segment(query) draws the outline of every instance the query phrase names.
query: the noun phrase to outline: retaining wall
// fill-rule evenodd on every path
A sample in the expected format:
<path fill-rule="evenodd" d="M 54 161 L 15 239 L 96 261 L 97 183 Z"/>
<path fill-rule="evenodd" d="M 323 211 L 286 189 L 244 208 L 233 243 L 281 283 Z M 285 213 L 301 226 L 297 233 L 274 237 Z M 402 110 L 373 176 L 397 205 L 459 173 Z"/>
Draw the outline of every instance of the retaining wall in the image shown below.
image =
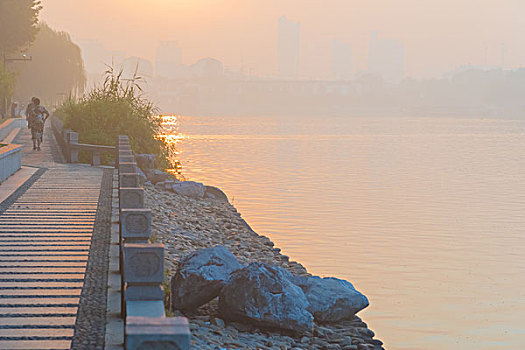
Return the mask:
<path fill-rule="evenodd" d="M 21 162 L 22 150 L 23 146 L 13 144 L 9 144 L 4 146 L 0 147 L 0 183 L 2 182 L 21 168 Z"/>

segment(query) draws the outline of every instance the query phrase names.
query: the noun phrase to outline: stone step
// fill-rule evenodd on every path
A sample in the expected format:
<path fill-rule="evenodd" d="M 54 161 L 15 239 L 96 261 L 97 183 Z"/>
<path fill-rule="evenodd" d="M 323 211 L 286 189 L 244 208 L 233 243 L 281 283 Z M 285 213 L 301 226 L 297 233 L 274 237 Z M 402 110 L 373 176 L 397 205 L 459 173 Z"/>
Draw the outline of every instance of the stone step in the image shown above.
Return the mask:
<path fill-rule="evenodd" d="M 45 289 L 11 289 L 2 290 L 0 300 L 3 300 L 3 298 L 19 298 L 34 297 L 32 298 L 40 297 L 44 298 L 51 297 L 66 297 L 64 296 L 76 297 L 80 296 L 81 292 L 81 288 L 70 289 L 49 288 Z"/>
<path fill-rule="evenodd" d="M 37 231 L 25 230 L 22 229 L 18 230 L 12 230 L 0 231 L 0 237 L 37 237 L 54 237 L 57 235 L 64 237 L 92 237 L 92 231 L 88 231 L 72 229 L 72 230 L 63 229 L 57 230 L 56 229 L 50 230 L 43 230 L 41 229 Z"/>
<path fill-rule="evenodd" d="M 0 308 L 7 308 L 36 307 L 49 307 L 53 306 L 70 307 L 74 307 L 78 306 L 79 302 L 79 297 L 64 297 L 56 298 L 46 297 L 40 298 L 28 297 L 23 298 L 0 298 Z"/>
<path fill-rule="evenodd" d="M 60 282 L 79 282 L 83 283 L 84 279 L 84 274 L 42 274 L 20 275 L 12 275 L 0 274 L 0 283 L 5 282 L 51 282 L 55 281 Z"/>
<path fill-rule="evenodd" d="M 83 288 L 83 282 L 66 282 L 62 281 L 58 282 L 57 281 L 35 282 L 20 282 L 4 281 L 0 281 L 0 293 L 3 293 L 2 289 L 47 289 L 52 288 L 61 289 L 59 288 L 66 289 L 68 288 L 71 289 Z"/>
<path fill-rule="evenodd" d="M 86 269 L 82 269 L 85 271 L 53 271 L 49 270 L 37 271 L 33 271 L 30 269 L 25 269 L 25 271 L 20 271 L 20 269 L 16 271 L 5 271 L 5 269 L 0 269 L 0 280 L 23 279 L 76 279 L 83 278 Z M 55 276 L 57 277 L 50 277 Z"/>
<path fill-rule="evenodd" d="M 57 202 L 17 202 L 14 208 L 18 208 L 18 209 L 22 208 L 33 209 L 40 207 L 53 206 L 62 207 L 60 208 L 74 207 L 77 209 L 96 208 L 98 202 L 75 201 L 67 202 L 55 201 Z"/>
<path fill-rule="evenodd" d="M 93 219 L 97 216 L 94 212 L 93 214 L 87 213 L 76 213 L 78 214 L 70 213 L 56 213 L 51 215 L 47 212 L 36 213 L 36 212 L 22 212 L 15 214 L 5 212 L 2 216 L 4 218 L 16 219 L 27 218 L 38 218 L 63 220 Z"/>
<path fill-rule="evenodd" d="M 6 349 L 15 350 L 19 349 L 30 350 L 41 350 L 54 349 L 56 350 L 69 349 L 71 344 L 71 340 L 0 340 L 0 349 Z"/>
<path fill-rule="evenodd" d="M 86 268 L 82 266 L 81 267 L 67 266 L 62 267 L 50 266 L 46 267 L 24 266 L 18 266 L 10 267 L 0 266 L 0 275 L 13 274 L 25 274 L 23 275 L 32 274 L 40 274 L 47 273 L 45 274 L 56 273 L 70 273 L 77 274 L 86 272 Z"/>
<path fill-rule="evenodd" d="M 28 241 L 25 245 L 23 241 L 0 241 L 0 251 L 2 251 L 5 247 L 7 251 L 11 248 L 16 249 L 21 249 L 29 247 L 31 250 L 32 247 L 48 249 L 56 247 L 56 248 L 75 247 L 75 249 L 89 249 L 90 242 L 78 242 L 74 243 L 69 241 L 56 242 L 34 241 Z"/>
<path fill-rule="evenodd" d="M 7 257 L 0 254 L 0 264 L 3 264 L 5 262 L 24 262 L 22 263 L 29 262 L 33 263 L 48 262 L 87 262 L 87 255 L 81 256 L 47 256 L 43 257 L 39 256 L 23 256 L 13 257 L 11 256 Z"/>
<path fill-rule="evenodd" d="M 28 242 L 24 245 L 22 241 L 15 242 L 11 241 L 5 241 L 0 244 L 0 251 L 7 250 L 47 250 L 56 248 L 58 250 L 67 250 L 70 248 L 75 251 L 80 250 L 88 250 L 90 245 L 89 242 L 85 243 L 69 243 L 68 241 L 56 242 Z"/>
<path fill-rule="evenodd" d="M 53 316 L 57 314 L 63 314 L 76 315 L 78 307 L 74 306 L 44 306 L 40 307 L 0 307 L 0 317 L 11 317 L 14 315 L 18 315 L 18 317 L 35 317 L 32 315 L 48 315 Z"/>
<path fill-rule="evenodd" d="M 48 244 L 53 245 L 54 243 L 59 244 L 71 243 L 71 245 L 76 245 L 81 244 L 90 245 L 92 239 L 85 237 L 87 238 L 77 238 L 65 237 L 57 236 L 59 237 L 47 238 L 38 238 L 38 239 L 23 237 L 0 237 L 0 245 L 8 244 L 21 243 L 25 243 L 37 245 L 41 245 Z"/>
<path fill-rule="evenodd" d="M 55 247 L 35 246 L 19 247 L 21 246 L 13 247 L 0 247 L 0 254 L 7 256 L 15 254 L 16 255 L 25 255 L 23 254 L 34 255 L 42 254 L 49 255 L 53 254 L 60 255 L 68 254 L 75 255 L 84 254 L 88 254 L 89 250 L 89 247 L 81 246 L 71 246 Z"/>
<path fill-rule="evenodd" d="M 74 208 L 56 208 L 51 211 L 49 210 L 45 211 L 41 210 L 26 209 L 20 208 L 16 206 L 12 206 L 2 214 L 17 215 L 21 215 L 19 214 L 26 215 L 34 214 L 41 215 L 50 215 L 54 214 L 63 215 L 69 215 L 73 216 L 78 215 L 93 215 L 94 211 L 92 210 L 86 210 Z"/>
<path fill-rule="evenodd" d="M 74 329 L 70 327 L 66 328 L 49 328 L 45 329 L 33 328 L 28 328 L 8 329 L 4 329 L 0 327 L 0 339 L 8 337 L 40 337 L 44 338 L 55 337 L 67 337 L 72 338 L 74 333 Z"/>
<path fill-rule="evenodd" d="M 5 217 L 0 217 L 0 223 L 7 224 L 11 223 L 13 224 L 17 224 L 21 222 L 30 223 L 37 223 L 41 225 L 44 224 L 70 224 L 74 223 L 76 225 L 93 225 L 94 220 L 91 218 L 82 219 L 80 218 L 68 218 L 44 217 L 34 217 L 30 218 L 26 217 L 20 217 L 16 218 L 10 217 L 9 218 Z"/>
<path fill-rule="evenodd" d="M 87 264 L 87 260 L 79 261 L 61 261 L 57 260 L 53 261 L 36 261 L 32 260 L 26 261 L 4 261 L 0 260 L 0 270 L 4 269 L 17 268 L 25 269 L 38 268 L 74 268 L 85 268 Z"/>
<path fill-rule="evenodd" d="M 69 349 L 75 332 L 76 317 L 83 286 L 91 240 L 98 207 L 102 171 L 97 168 L 79 165 L 55 164 L 52 159 L 49 141 L 44 143 L 42 152 L 32 152 L 24 147 L 24 163 L 34 166 L 42 166 L 49 168 L 18 200 L 0 215 L 0 349 Z M 24 140 L 29 144 L 28 131 L 23 130 Z M 51 135 L 48 128 L 46 136 Z"/>
<path fill-rule="evenodd" d="M 21 220 L 3 220 L 0 216 L 0 228 L 6 228 L 3 226 L 10 226 L 18 228 L 20 226 L 28 226 L 41 227 L 45 224 L 45 227 L 60 227 L 64 226 L 73 227 L 88 227 L 93 228 L 93 221 L 81 221 L 77 220 L 73 221 L 69 221 L 64 220 L 60 221 L 56 220 L 50 221 L 52 220 L 27 220 L 29 219 Z"/>
<path fill-rule="evenodd" d="M 74 327 L 76 319 L 76 317 L 37 317 L 27 318 L 17 317 L 11 318 L 5 317 L 7 318 L 0 318 L 0 328 L 15 327 L 28 327 L 35 328 L 39 326 L 55 326 Z"/>
<path fill-rule="evenodd" d="M 46 259 L 50 257 L 60 257 L 64 258 L 65 257 L 73 259 L 73 258 L 86 257 L 88 256 L 88 252 L 73 252 L 67 251 L 59 252 L 61 251 L 39 252 L 20 252 L 6 252 L 1 254 L 2 259 L 8 257 L 21 259 L 19 258 L 39 257 L 43 259 Z"/>
<path fill-rule="evenodd" d="M 32 257 L 40 255 L 48 256 L 51 255 L 57 255 L 62 256 L 66 255 L 77 256 L 82 256 L 87 254 L 89 250 L 89 246 L 59 246 L 55 247 L 47 245 L 41 246 L 31 246 L 31 248 L 17 246 L 15 249 L 10 249 L 11 247 L 0 247 L 0 261 L 5 260 L 23 260 L 24 254 L 25 252 L 27 255 L 27 257 Z M 12 257 L 4 260 L 7 257 Z"/>
<path fill-rule="evenodd" d="M 0 233 L 0 239 L 6 240 L 15 239 L 39 240 L 57 239 L 64 240 L 62 239 L 81 240 L 87 240 L 91 239 L 92 234 L 85 232 L 76 233 L 72 232 L 53 232 L 33 232 L 29 233 L 19 232 L 4 232 Z"/>

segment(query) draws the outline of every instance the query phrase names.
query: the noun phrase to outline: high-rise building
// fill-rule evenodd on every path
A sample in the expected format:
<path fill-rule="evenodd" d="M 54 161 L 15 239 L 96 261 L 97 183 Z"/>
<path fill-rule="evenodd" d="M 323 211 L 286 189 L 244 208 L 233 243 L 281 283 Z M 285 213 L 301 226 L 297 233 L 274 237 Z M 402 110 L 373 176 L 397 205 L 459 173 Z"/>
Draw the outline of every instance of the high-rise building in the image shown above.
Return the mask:
<path fill-rule="evenodd" d="M 121 51 L 113 51 L 107 50 L 101 42 L 94 40 L 79 40 L 77 43 L 81 49 L 82 56 L 87 77 L 87 85 L 90 86 L 101 83 L 104 79 L 104 73 L 108 68 L 108 66 L 112 66 L 117 72 L 122 66 L 122 64 L 125 57 L 125 53 Z"/>
<path fill-rule="evenodd" d="M 402 43 L 393 39 L 389 39 L 379 38 L 378 33 L 372 30 L 371 34 L 369 48 L 368 72 L 382 76 L 385 82 L 396 83 L 402 80 L 404 76 L 404 47 Z"/>
<path fill-rule="evenodd" d="M 153 71 L 154 71 L 152 62 L 146 59 L 134 56 L 124 59 L 122 66 L 122 77 L 125 79 L 131 79 L 135 77 L 140 77 L 144 79 L 143 83 L 148 81 L 149 79 L 153 77 Z"/>
<path fill-rule="evenodd" d="M 352 78 L 352 64 L 351 59 L 352 53 L 352 49 L 350 44 L 334 39 L 332 42 L 332 71 L 334 79 L 339 80 L 348 80 Z"/>
<path fill-rule="evenodd" d="M 300 23 L 287 20 L 286 16 L 283 16 L 278 19 L 278 72 L 280 77 L 290 79 L 295 79 L 298 77 L 299 69 L 299 45 Z"/>
<path fill-rule="evenodd" d="M 169 78 L 176 78 L 182 64 L 182 50 L 176 41 L 161 41 L 157 47 L 156 56 L 156 76 L 160 77 Z"/>

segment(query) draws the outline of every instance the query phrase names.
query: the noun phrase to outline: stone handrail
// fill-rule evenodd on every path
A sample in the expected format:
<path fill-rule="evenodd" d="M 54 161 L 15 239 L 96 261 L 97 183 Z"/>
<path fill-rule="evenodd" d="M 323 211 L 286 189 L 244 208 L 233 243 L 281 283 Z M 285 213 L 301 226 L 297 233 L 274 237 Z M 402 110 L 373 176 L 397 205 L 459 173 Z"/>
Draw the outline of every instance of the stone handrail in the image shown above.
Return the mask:
<path fill-rule="evenodd" d="M 0 141 L 4 140 L 14 129 L 18 128 L 22 128 L 25 124 L 25 119 L 21 118 L 9 118 L 0 124 Z"/>
<path fill-rule="evenodd" d="M 128 136 L 120 135 L 117 140 L 117 149 L 115 163 L 118 170 L 120 264 L 121 280 L 121 309 L 125 324 L 124 344 L 126 349 L 141 349 L 147 347 L 170 349 L 189 349 L 190 333 L 187 319 L 183 317 L 166 317 L 164 305 L 164 290 L 162 286 L 164 279 L 164 245 L 150 243 L 151 225 L 152 216 L 151 209 L 144 208 L 144 189 L 140 187 L 138 168 L 130 146 Z"/>
<path fill-rule="evenodd" d="M 78 152 L 81 150 L 87 151 L 92 153 L 92 158 L 91 165 L 96 166 L 101 165 L 101 154 L 104 152 L 108 152 L 114 154 L 116 153 L 116 147 L 103 145 L 82 144 L 78 143 L 79 138 L 79 134 L 69 129 L 64 129 L 62 121 L 55 117 L 52 117 L 51 122 L 55 137 L 68 163 L 78 163 Z"/>
<path fill-rule="evenodd" d="M 25 120 L 20 118 L 11 118 L 0 124 L 0 183 L 2 182 L 21 168 L 22 145 L 11 144 L 12 140 L 16 135 L 18 130 L 25 124 Z"/>
<path fill-rule="evenodd" d="M 0 143 L 0 183 L 16 172 L 21 168 L 22 145 L 9 144 L 5 145 Z"/>

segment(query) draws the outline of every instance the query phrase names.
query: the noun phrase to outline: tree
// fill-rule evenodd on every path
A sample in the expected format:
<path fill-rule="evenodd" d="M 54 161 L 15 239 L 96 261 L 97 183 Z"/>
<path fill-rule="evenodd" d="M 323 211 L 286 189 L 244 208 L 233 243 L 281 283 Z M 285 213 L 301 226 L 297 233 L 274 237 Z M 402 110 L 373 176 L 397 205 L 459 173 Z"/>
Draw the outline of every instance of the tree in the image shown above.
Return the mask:
<path fill-rule="evenodd" d="M 38 15 L 41 9 L 40 1 L 34 0 L 0 0 L 0 53 L 2 56 L 0 66 L 0 115 L 4 115 L 7 109 L 8 102 L 11 98 L 14 83 L 13 76 L 6 67 L 6 55 L 19 49 L 26 45 L 29 45 L 34 39 L 38 31 L 37 25 L 38 23 Z"/>
<path fill-rule="evenodd" d="M 6 97 L 10 97 L 13 91 L 13 87 L 14 81 L 13 74 L 8 73 L 6 69 L 3 67 L 3 63 L 4 62 L 0 61 L 0 100 L 1 98 L 0 104 L 1 108 L 0 113 L 0 118 L 5 112 L 6 106 Z"/>
<path fill-rule="evenodd" d="M 35 40 L 30 49 L 33 61 L 21 63 L 15 62 L 11 63 L 12 69 L 17 72 L 15 90 L 15 95 L 20 99 L 28 99 L 32 96 L 37 96 L 45 103 L 49 104 L 57 101 L 57 99 L 62 100 L 69 95 L 80 95 L 84 90 L 86 80 L 80 48 L 72 42 L 69 34 L 54 30 L 45 24 L 41 24 Z"/>
<path fill-rule="evenodd" d="M 0 0 L 0 50 L 4 55 L 31 43 L 34 39 L 38 31 L 38 16 L 41 9 L 40 1 L 34 0 Z"/>

